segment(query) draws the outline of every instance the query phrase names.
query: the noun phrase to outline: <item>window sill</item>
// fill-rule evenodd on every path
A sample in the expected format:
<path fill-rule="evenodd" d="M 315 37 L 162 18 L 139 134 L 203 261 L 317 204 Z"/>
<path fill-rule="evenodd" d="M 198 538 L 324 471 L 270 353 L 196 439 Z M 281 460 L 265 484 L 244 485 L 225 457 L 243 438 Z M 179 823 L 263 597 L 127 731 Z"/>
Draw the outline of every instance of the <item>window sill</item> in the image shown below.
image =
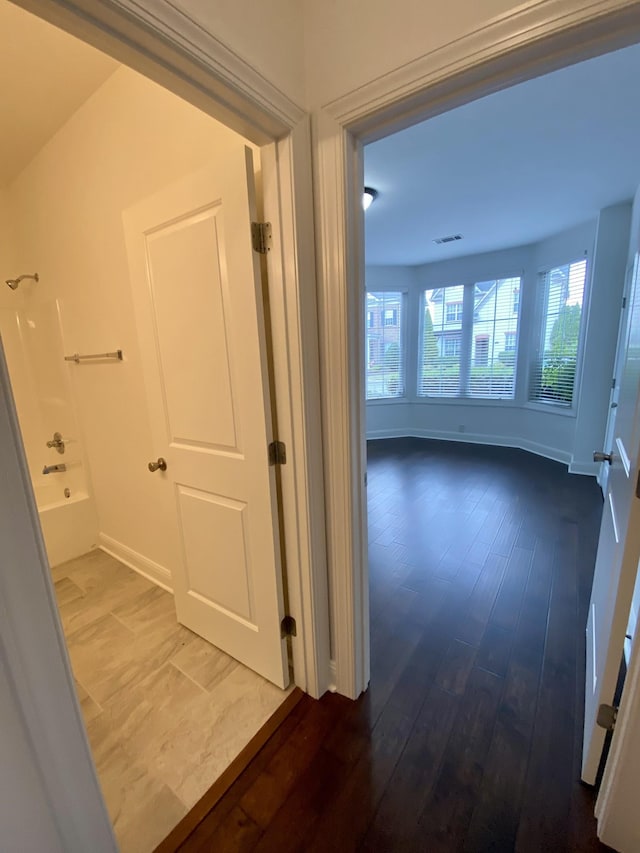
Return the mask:
<path fill-rule="evenodd" d="M 419 396 L 411 401 L 419 404 L 438 405 L 457 405 L 504 408 L 504 407 L 513 408 L 519 405 L 516 400 L 508 398 L 489 398 L 467 397 L 460 396 L 452 397 L 441 397 Z"/>
<path fill-rule="evenodd" d="M 384 405 L 406 403 L 412 402 L 406 395 L 401 397 L 378 397 L 364 400 L 367 406 L 371 405 L 375 406 Z"/>
<path fill-rule="evenodd" d="M 573 406 L 567 407 L 558 406 L 552 403 L 546 403 L 531 401 L 526 401 L 522 406 L 523 408 L 547 414 L 556 415 L 563 417 L 576 418 L 576 410 Z"/>

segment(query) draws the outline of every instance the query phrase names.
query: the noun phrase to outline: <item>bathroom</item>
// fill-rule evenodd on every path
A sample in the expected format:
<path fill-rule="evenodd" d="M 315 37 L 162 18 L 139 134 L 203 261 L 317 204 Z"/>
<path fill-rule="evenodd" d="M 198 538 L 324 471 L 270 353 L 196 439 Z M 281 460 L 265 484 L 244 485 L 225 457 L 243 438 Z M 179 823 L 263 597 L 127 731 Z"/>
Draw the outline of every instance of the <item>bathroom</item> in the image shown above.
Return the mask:
<path fill-rule="evenodd" d="M 169 490 L 160 490 L 147 465 L 156 458 L 122 212 L 222 156 L 237 135 L 179 98 L 54 27 L 1 0 L 0 25 L 10 36 L 2 79 L 11 81 L 10 91 L 0 93 L 0 104 L 14 131 L 3 140 L 0 161 L 7 166 L 0 182 L 0 331 L 47 552 L 81 702 L 99 776 L 121 850 L 150 851 L 182 817 L 283 701 L 286 693 L 202 642 L 196 656 L 193 635 L 177 623 L 171 597 L 170 532 L 174 498 Z M 127 654 L 134 638 L 144 645 L 163 618 L 163 650 L 171 624 L 172 659 L 153 657 L 155 670 L 164 674 L 157 708 L 121 693 L 115 710 L 115 695 L 93 671 L 115 675 L 115 649 Z M 129 741 L 116 744 L 105 720 L 116 715 Z M 112 621 L 117 638 L 95 640 L 95 622 Z M 203 766 L 202 742 L 212 762 L 194 785 L 194 768 Z M 192 748 L 193 755 L 179 770 L 169 762 Z M 149 758 L 144 785 L 131 768 L 143 764 Z M 211 690 L 225 699 L 216 712 L 212 711 Z M 251 146 L 259 185 L 259 148 Z M 95 692 L 82 682 L 81 671 L 96 683 Z M 175 281 L 188 300 L 189 281 Z M 102 579 L 108 571 L 116 578 L 108 589 Z M 95 621 L 83 607 L 87 601 L 95 608 Z"/>

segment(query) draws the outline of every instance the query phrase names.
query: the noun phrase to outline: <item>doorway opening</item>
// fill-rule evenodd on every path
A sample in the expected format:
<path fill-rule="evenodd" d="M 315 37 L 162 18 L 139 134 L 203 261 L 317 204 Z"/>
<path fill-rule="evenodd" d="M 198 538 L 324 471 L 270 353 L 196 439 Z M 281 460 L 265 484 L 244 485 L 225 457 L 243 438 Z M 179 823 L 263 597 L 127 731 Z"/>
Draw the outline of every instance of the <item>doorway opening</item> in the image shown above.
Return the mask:
<path fill-rule="evenodd" d="M 252 149 L 258 186 L 261 172 L 260 150 L 171 93 L 7 2 L 0 12 L 18 57 L 30 56 L 29 66 L 8 54 L 3 61 L 21 70 L 15 92 L 3 92 L 3 98 L 33 105 L 15 134 L 7 135 L 1 196 L 3 280 L 14 282 L 0 294 L 0 328 L 66 641 L 96 767 L 121 850 L 151 850 L 222 773 L 287 696 L 288 666 L 278 687 L 236 660 L 243 650 L 229 654 L 200 637 L 206 629 L 177 623 L 173 592 L 177 600 L 177 567 L 184 559 L 209 561 L 195 591 L 200 600 L 211 600 L 210 575 L 221 581 L 221 563 L 228 573 L 227 600 L 213 603 L 249 626 L 265 599 L 239 577 L 238 541 L 251 553 L 251 533 L 239 518 L 250 499 L 180 475 L 180 483 L 168 479 L 178 465 L 157 443 L 149 401 L 154 395 L 143 363 L 155 357 L 155 348 L 142 340 L 134 309 L 135 293 L 146 285 L 131 272 L 122 213 L 186 180 L 217 161 L 226 163 L 231 149 Z M 170 378 L 164 364 L 164 401 L 188 388 L 202 424 L 211 378 L 179 366 Z M 173 270 L 173 287 L 185 306 L 210 310 L 209 326 L 218 342 L 224 330 L 211 304 L 202 305 L 202 277 L 185 268 Z M 175 343 L 187 361 L 208 338 L 198 328 L 180 329 L 175 303 L 159 343 Z M 242 365 L 227 367 L 237 429 L 241 426 L 245 457 L 250 438 L 237 384 L 250 350 L 242 346 Z M 184 247 L 162 263 L 154 259 L 156 326 L 160 325 L 158 277 L 186 253 Z M 183 489 L 182 531 L 191 526 L 177 546 L 176 489 Z M 222 359 L 238 341 L 232 340 L 227 350 L 217 349 L 216 376 L 224 374 Z M 181 442 L 193 449 L 196 441 L 181 423 Z M 222 440 L 204 436 L 209 459 Z M 264 373 L 251 389 L 250 399 L 259 400 Z M 198 202 L 198 229 L 206 219 L 206 206 Z M 220 286 L 233 261 L 229 248 Z M 202 245 L 190 243 L 194 256 L 202 257 Z M 217 425 L 226 413 L 217 398 Z M 277 618 L 276 645 L 284 647 Z M 262 531 L 262 552 L 270 543 Z M 14 124 L 17 114 L 5 106 Z M 269 436 L 264 428 L 264 456 Z M 243 529 L 235 538 L 233 523 Z"/>
<path fill-rule="evenodd" d="M 404 757 L 391 776 L 371 831 L 371 839 L 401 817 L 410 797 L 424 832 L 477 849 L 499 837 L 505 850 L 525 838 L 536 849 L 580 831 L 595 838 L 594 805 L 577 782 L 588 777 L 580 750 L 584 699 L 585 633 L 602 506 L 596 479 L 604 480 L 592 453 L 603 448 L 611 409 L 611 386 L 630 251 L 632 208 L 637 209 L 640 175 L 633 140 L 638 131 L 637 117 L 629 118 L 624 80 L 640 63 L 640 50 L 635 46 L 536 79 L 463 106 L 364 147 L 364 184 L 378 193 L 365 215 L 365 315 L 363 348 L 368 464 L 371 684 L 398 703 L 404 691 L 423 689 L 422 705 L 409 704 L 415 718 Z M 409 769 L 417 754 L 439 769 L 418 782 Z M 616 615 L 617 673 L 631 595 L 626 591 L 626 615 Z M 558 801 L 581 812 L 583 822 L 572 826 L 559 820 Z M 541 778 L 557 778 L 558 788 L 538 794 Z M 607 97 L 621 76 L 620 102 Z M 604 122 L 598 121 L 596 103 L 611 111 Z M 564 776 L 554 771 L 561 751 Z"/>

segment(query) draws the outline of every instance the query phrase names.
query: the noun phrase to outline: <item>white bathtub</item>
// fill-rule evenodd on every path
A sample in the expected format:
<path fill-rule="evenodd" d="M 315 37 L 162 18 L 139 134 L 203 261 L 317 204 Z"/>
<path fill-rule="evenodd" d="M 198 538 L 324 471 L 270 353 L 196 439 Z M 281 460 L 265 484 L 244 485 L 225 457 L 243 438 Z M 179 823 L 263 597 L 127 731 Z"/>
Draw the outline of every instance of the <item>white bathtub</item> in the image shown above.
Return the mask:
<path fill-rule="evenodd" d="M 57 483 L 37 484 L 36 497 L 40 521 L 50 565 L 53 566 L 84 554 L 97 545 L 97 520 L 93 502 L 87 492 L 77 491 L 68 498 L 64 496 L 64 485 L 58 481 Z M 52 474 L 48 477 L 64 477 L 64 475 Z"/>

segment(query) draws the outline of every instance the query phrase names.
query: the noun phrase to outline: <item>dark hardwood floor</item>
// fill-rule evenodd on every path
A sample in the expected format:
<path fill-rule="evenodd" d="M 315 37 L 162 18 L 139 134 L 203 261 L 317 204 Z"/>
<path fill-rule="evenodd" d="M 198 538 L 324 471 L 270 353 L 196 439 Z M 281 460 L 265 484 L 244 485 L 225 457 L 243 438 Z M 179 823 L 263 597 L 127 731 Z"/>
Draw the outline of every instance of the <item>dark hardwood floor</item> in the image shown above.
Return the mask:
<path fill-rule="evenodd" d="M 599 489 L 591 478 L 569 475 L 564 466 L 517 450 L 411 439 L 395 439 L 370 443 L 368 475 L 371 597 L 371 685 L 356 703 L 332 694 L 317 702 L 305 696 L 235 783 L 179 849 L 184 853 L 247 851 L 513 851 L 527 853 L 607 850 L 595 838 L 594 792 L 579 783 L 583 700 L 584 632 L 602 503 Z"/>

